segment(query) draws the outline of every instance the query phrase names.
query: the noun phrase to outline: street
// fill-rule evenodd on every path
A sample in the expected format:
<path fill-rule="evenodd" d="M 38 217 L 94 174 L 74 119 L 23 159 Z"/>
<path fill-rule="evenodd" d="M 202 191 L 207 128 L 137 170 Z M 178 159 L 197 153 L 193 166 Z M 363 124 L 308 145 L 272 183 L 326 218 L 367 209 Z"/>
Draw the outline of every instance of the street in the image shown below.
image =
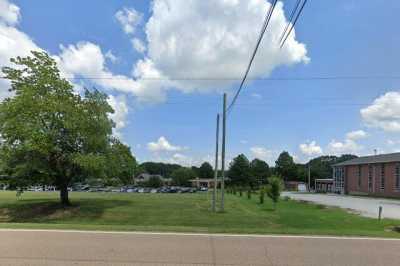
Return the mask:
<path fill-rule="evenodd" d="M 400 260 L 400 240 L 361 238 L 318 237 L 286 236 L 215 235 L 201 234 L 145 233 L 62 231 L 30 230 L 12 230 L 2 229 L 0 233 L 0 265 L 168 265 L 312 265 L 358 265 L 362 266 L 375 265 L 398 265 Z"/>

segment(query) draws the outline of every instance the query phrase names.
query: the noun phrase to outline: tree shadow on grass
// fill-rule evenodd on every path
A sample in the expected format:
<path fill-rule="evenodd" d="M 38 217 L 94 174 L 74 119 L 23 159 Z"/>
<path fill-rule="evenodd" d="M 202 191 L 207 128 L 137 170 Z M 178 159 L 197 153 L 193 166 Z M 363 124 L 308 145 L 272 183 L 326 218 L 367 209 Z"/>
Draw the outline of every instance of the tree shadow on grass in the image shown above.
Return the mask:
<path fill-rule="evenodd" d="M 58 201 L 46 201 L 33 199 L 31 200 L 24 200 L 17 203 L 0 206 L 0 222 L 19 223 L 46 223 L 76 220 L 91 220 L 100 218 L 106 209 L 124 206 L 129 204 L 129 201 L 119 200 L 91 199 L 85 199 L 66 207 L 62 206 Z"/>

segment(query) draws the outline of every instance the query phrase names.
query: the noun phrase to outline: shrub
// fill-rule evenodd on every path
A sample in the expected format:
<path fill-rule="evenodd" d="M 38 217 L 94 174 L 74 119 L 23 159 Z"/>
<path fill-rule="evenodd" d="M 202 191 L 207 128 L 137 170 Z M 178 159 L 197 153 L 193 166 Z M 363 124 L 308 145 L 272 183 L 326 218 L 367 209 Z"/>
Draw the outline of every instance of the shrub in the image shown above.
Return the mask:
<path fill-rule="evenodd" d="M 283 184 L 282 179 L 278 176 L 272 176 L 269 178 L 268 179 L 267 194 L 269 198 L 273 201 L 274 209 L 276 209 L 276 205 L 279 200 L 280 195 L 283 187 Z"/>
<path fill-rule="evenodd" d="M 259 193 L 259 200 L 260 204 L 264 204 L 265 189 L 264 187 L 261 187 Z"/>

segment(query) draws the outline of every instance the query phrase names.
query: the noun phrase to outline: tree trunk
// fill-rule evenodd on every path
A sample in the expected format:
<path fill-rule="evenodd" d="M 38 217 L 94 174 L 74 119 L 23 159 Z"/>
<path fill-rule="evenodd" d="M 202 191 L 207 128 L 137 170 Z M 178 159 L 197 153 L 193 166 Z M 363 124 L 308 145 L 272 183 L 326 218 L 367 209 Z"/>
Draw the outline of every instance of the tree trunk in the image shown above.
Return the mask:
<path fill-rule="evenodd" d="M 64 184 L 60 186 L 60 201 L 63 206 L 70 206 L 69 196 L 68 195 L 68 186 L 65 184 Z"/>

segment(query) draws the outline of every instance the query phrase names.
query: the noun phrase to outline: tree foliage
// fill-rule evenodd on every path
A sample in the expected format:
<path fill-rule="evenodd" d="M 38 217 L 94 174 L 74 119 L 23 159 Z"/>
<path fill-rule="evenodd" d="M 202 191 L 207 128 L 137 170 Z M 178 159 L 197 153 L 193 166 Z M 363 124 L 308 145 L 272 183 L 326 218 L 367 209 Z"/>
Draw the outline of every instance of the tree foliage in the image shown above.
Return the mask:
<path fill-rule="evenodd" d="M 190 186 L 190 182 L 189 180 L 197 178 L 195 172 L 190 168 L 182 167 L 173 171 L 171 175 L 172 179 L 174 185 L 179 186 Z"/>
<path fill-rule="evenodd" d="M 84 96 L 75 93 L 71 84 L 61 77 L 55 61 L 44 52 L 32 52 L 32 56 L 23 58 L 19 57 L 10 60 L 17 66 L 16 68 L 6 67 L 2 69 L 5 77 L 11 81 L 11 90 L 15 97 L 5 99 L 0 105 L 0 133 L 3 139 L 0 150 L 5 172 L 10 175 L 17 186 L 22 187 L 37 183 L 56 185 L 60 190 L 61 204 L 69 205 L 68 187 L 72 182 L 86 178 L 87 176 L 103 178 L 107 175 L 105 170 L 108 166 L 107 154 L 109 153 L 113 122 L 108 115 L 114 111 L 107 101 L 107 96 L 96 90 L 92 91 L 86 90 Z"/>
<path fill-rule="evenodd" d="M 251 174 L 253 179 L 258 185 L 265 184 L 267 183 L 267 179 L 270 174 L 270 171 L 269 166 L 265 161 L 255 158 L 257 159 L 253 159 L 250 164 Z"/>
<path fill-rule="evenodd" d="M 283 177 L 283 179 L 288 181 L 297 180 L 298 178 L 297 168 L 292 156 L 286 151 L 283 151 L 279 156 L 275 163 L 276 164 L 275 169 L 275 170 L 279 175 Z"/>
<path fill-rule="evenodd" d="M 105 169 L 107 179 L 119 179 L 121 183 L 125 185 L 133 183 L 133 178 L 137 167 L 137 163 L 135 158 L 132 154 L 129 147 L 121 142 L 117 138 L 112 138 L 110 147 L 108 152 L 106 156 L 107 160 L 107 169 Z"/>
<path fill-rule="evenodd" d="M 266 188 L 266 192 L 268 197 L 273 201 L 274 205 L 274 209 L 276 209 L 276 205 L 279 200 L 281 192 L 283 188 L 283 184 L 282 179 L 278 176 L 272 176 L 268 178 L 268 184 Z"/>
<path fill-rule="evenodd" d="M 147 182 L 146 182 L 145 186 L 153 188 L 158 188 L 162 187 L 163 183 L 163 182 L 159 176 L 151 176 Z"/>
<path fill-rule="evenodd" d="M 244 154 L 240 154 L 231 161 L 228 172 L 228 176 L 230 179 L 230 183 L 235 186 L 249 186 L 254 184 L 254 179 L 251 173 L 250 167 L 250 163 L 246 156 Z"/>
<path fill-rule="evenodd" d="M 183 167 L 177 164 L 172 164 L 157 162 L 144 162 L 139 166 L 140 170 L 139 169 L 138 174 L 141 173 L 147 173 L 153 175 L 160 175 L 164 177 L 165 178 L 170 178 L 173 171 Z"/>
<path fill-rule="evenodd" d="M 198 172 L 198 177 L 201 179 L 209 179 L 214 177 L 214 171 L 212 166 L 207 162 L 205 162 L 199 167 Z"/>

